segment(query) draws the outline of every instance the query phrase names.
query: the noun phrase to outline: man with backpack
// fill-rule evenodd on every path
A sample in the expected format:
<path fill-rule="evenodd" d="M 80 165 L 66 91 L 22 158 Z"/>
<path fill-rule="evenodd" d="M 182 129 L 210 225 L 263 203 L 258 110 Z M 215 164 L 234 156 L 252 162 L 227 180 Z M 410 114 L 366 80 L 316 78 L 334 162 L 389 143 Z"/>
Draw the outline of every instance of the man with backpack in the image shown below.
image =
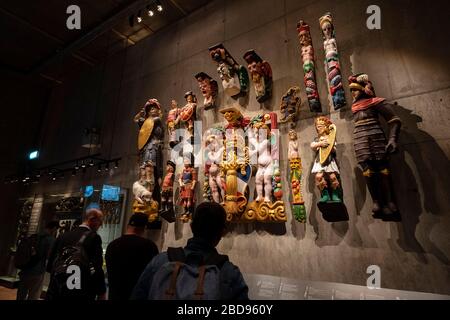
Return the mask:
<path fill-rule="evenodd" d="M 83 223 L 71 231 L 65 233 L 57 239 L 50 255 L 47 270 L 51 275 L 50 282 L 46 296 L 46 300 L 71 300 L 92 301 L 96 299 L 101 300 L 106 300 L 106 291 L 105 278 L 103 268 L 103 254 L 101 237 L 97 233 L 103 222 L 103 215 L 99 208 L 92 207 L 87 209 Z"/>
<path fill-rule="evenodd" d="M 58 222 L 54 221 L 51 221 L 46 224 L 44 231 L 40 233 L 32 235 L 24 239 L 19 244 L 16 253 L 15 260 L 15 264 L 18 269 L 20 269 L 19 276 L 19 283 L 17 293 L 17 300 L 39 300 L 41 295 L 43 282 L 46 269 L 47 258 L 55 240 L 54 236 L 58 227 Z"/>
<path fill-rule="evenodd" d="M 108 295 L 109 300 L 128 300 L 136 283 L 142 272 L 153 257 L 157 255 L 159 251 L 155 243 L 150 240 L 145 238 L 145 232 L 148 221 L 148 215 L 141 213 L 135 213 L 130 217 L 126 233 L 109 244 L 106 251 L 105 257 L 107 269 L 109 290 Z"/>
<path fill-rule="evenodd" d="M 220 204 L 213 202 L 204 202 L 196 208 L 191 225 L 193 236 L 184 248 L 171 248 L 155 257 L 147 266 L 134 289 L 131 300 L 157 300 L 168 299 L 187 300 L 191 299 L 208 300 L 248 300 L 248 288 L 238 267 L 231 263 L 227 256 L 218 254 L 216 247 L 225 233 L 226 221 L 226 212 Z"/>

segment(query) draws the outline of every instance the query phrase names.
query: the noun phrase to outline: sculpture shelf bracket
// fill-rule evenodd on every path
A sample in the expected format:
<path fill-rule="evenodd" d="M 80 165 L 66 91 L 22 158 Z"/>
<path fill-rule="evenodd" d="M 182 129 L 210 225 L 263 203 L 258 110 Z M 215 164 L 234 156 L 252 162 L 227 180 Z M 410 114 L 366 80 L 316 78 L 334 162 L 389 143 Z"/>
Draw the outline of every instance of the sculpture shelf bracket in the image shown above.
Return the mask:
<path fill-rule="evenodd" d="M 243 55 L 244 59 L 248 64 L 247 68 L 248 68 L 250 75 L 252 81 L 255 89 L 256 99 L 260 104 L 270 99 L 272 95 L 272 88 L 273 84 L 272 75 L 272 70 L 270 64 L 266 61 L 261 58 L 254 50 L 249 50 Z"/>
<path fill-rule="evenodd" d="M 236 61 L 224 47 L 222 44 L 218 44 L 209 48 L 209 52 L 212 59 L 216 62 L 217 66 L 217 70 L 219 75 L 221 79 L 225 94 L 232 97 L 232 98 L 237 99 L 242 96 L 246 96 L 248 92 L 249 88 L 249 79 L 247 71 L 245 67 L 237 63 Z"/>

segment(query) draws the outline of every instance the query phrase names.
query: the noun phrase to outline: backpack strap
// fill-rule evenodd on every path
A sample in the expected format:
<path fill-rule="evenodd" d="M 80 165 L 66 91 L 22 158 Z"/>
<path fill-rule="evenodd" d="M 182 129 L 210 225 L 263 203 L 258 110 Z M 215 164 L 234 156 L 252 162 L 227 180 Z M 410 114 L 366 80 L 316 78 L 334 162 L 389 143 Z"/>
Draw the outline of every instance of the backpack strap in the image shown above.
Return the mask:
<path fill-rule="evenodd" d="M 171 276 L 171 279 L 169 288 L 166 290 L 165 295 L 167 299 L 173 299 L 175 295 L 176 291 L 176 286 L 177 278 L 179 274 L 180 268 L 181 270 L 181 265 L 182 263 L 176 260 L 173 272 Z"/>
<path fill-rule="evenodd" d="M 167 251 L 169 261 L 173 262 L 177 261 L 182 262 L 184 263 L 186 259 L 185 253 L 183 248 L 182 247 L 172 248 L 174 247 L 169 247 Z"/>
<path fill-rule="evenodd" d="M 199 276 L 195 293 L 194 294 L 195 299 L 201 300 L 203 298 L 204 292 L 203 288 L 204 288 L 205 273 L 206 269 L 205 265 L 200 265 L 199 268 Z"/>
<path fill-rule="evenodd" d="M 88 236 L 91 232 L 90 230 L 85 232 L 84 232 L 80 239 L 79 240 L 76 245 L 79 246 L 83 245 L 84 242 Z"/>

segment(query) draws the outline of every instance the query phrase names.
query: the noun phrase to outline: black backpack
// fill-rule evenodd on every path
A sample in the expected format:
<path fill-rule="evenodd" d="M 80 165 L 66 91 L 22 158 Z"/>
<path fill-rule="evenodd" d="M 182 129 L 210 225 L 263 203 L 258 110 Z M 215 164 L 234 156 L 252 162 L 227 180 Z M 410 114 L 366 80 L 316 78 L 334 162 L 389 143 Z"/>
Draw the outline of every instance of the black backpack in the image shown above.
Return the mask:
<path fill-rule="evenodd" d="M 35 258 L 37 254 L 37 250 L 38 242 L 39 238 L 37 234 L 32 235 L 27 237 L 21 240 L 18 245 L 15 255 L 14 259 L 15 267 L 18 269 L 26 269 L 27 267 L 31 267 L 37 262 Z"/>
<path fill-rule="evenodd" d="M 74 245 L 64 246 L 57 256 L 53 264 L 49 288 L 46 299 L 49 300 L 53 300 L 71 298 L 84 297 L 85 295 L 91 273 L 91 264 L 83 244 L 85 240 L 91 232 L 87 231 L 82 236 L 78 242 Z M 80 270 L 80 279 L 81 289 L 69 289 L 67 285 L 68 278 L 74 273 L 67 272 L 70 266 L 78 266 Z"/>

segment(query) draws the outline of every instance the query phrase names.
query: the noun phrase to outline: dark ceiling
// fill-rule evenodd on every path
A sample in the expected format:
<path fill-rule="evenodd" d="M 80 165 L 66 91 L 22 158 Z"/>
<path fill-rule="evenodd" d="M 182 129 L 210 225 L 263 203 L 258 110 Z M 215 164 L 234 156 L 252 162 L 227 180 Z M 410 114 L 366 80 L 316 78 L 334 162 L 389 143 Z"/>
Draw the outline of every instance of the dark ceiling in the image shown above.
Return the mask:
<path fill-rule="evenodd" d="M 164 27 L 182 18 L 211 1 L 212 0 L 159 0 L 164 9 L 161 13 L 156 10 L 157 1 L 153 0 L 35 0 L 17 0 L 15 1 L 1 1 L 0 7 L 0 70 L 21 76 L 42 78 L 53 83 L 60 83 L 66 75 L 78 71 L 81 65 L 94 66 L 105 59 L 109 55 L 128 46 L 133 45 Z M 68 5 L 78 5 L 81 10 L 81 30 L 69 30 L 66 26 L 66 21 L 70 15 L 66 12 Z M 136 17 L 140 9 L 144 20 L 140 24 L 134 18 L 134 26 L 130 25 L 129 18 L 133 13 Z M 155 12 L 153 18 L 145 14 L 147 5 Z"/>

